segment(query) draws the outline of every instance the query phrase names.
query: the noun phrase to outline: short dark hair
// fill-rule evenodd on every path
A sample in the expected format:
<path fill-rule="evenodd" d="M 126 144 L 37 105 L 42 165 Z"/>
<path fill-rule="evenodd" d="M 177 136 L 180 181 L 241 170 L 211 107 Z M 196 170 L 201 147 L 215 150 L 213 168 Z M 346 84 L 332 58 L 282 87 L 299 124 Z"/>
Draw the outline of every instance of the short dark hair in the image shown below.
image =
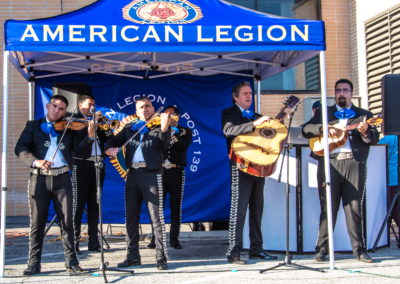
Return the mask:
<path fill-rule="evenodd" d="M 59 100 L 65 103 L 66 105 L 66 107 L 68 107 L 68 103 L 69 104 L 67 99 L 64 96 L 60 95 L 55 95 L 51 97 L 50 102 L 54 101 L 55 100 Z"/>
<path fill-rule="evenodd" d="M 232 101 L 234 105 L 236 102 L 234 98 L 235 97 L 237 98 L 239 95 L 240 91 L 242 87 L 247 86 L 251 87 L 250 83 L 246 81 L 242 81 L 244 82 L 241 82 L 234 86 L 232 92 Z"/>
<path fill-rule="evenodd" d="M 78 102 L 79 104 L 84 102 L 84 101 L 88 99 L 93 100 L 95 100 L 94 96 L 90 94 L 80 94 L 79 97 Z"/>
<path fill-rule="evenodd" d="M 335 91 L 337 86 L 337 85 L 341 83 L 346 83 L 350 85 L 352 93 L 353 91 L 353 84 L 350 80 L 346 79 L 342 79 L 338 80 L 335 84 Z"/>
<path fill-rule="evenodd" d="M 141 97 L 137 99 L 135 103 L 135 107 L 137 104 L 137 102 L 142 101 L 149 101 L 151 104 L 151 100 L 147 97 Z"/>
<path fill-rule="evenodd" d="M 172 105 L 168 106 L 164 109 L 166 110 L 170 108 L 174 109 L 174 113 L 177 115 L 179 115 L 180 114 L 178 108 Z"/>

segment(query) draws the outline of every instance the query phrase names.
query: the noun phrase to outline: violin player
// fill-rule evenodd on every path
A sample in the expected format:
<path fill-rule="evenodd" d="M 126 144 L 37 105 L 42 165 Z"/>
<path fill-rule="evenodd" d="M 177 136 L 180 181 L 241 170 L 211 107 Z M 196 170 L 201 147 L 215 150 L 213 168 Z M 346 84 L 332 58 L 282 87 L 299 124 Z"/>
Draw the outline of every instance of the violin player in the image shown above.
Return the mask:
<path fill-rule="evenodd" d="M 46 106 L 47 112 L 45 117 L 32 121 L 28 121 L 15 146 L 15 153 L 31 170 L 28 189 L 30 208 L 30 246 L 28 268 L 24 271 L 24 275 L 33 275 L 41 272 L 41 259 L 45 227 L 47 222 L 49 205 L 52 199 L 56 213 L 61 226 L 61 236 L 64 249 L 66 272 L 77 273 L 84 271 L 79 265 L 74 248 L 73 203 L 73 193 L 69 170 L 72 166 L 72 151 L 79 153 L 85 153 L 93 145 L 94 129 L 93 123 L 90 123 L 86 131 L 86 136 L 81 139 L 75 135 L 77 132 L 66 128 L 64 138 L 60 132 L 55 131 L 53 124 L 65 116 L 68 103 L 66 98 L 59 95 L 54 95 Z"/>
<path fill-rule="evenodd" d="M 368 255 L 363 234 L 363 217 L 362 213 L 367 173 L 367 166 L 366 164 L 369 153 L 370 146 L 378 144 L 379 138 L 379 134 L 376 128 L 374 128 L 367 124 L 367 120 L 373 117 L 372 113 L 366 110 L 357 107 L 352 104 L 351 100 L 353 96 L 353 86 L 352 82 L 346 79 L 340 79 L 335 84 L 335 104 L 327 108 L 328 112 L 328 124 L 333 125 L 339 123 L 344 127 L 359 123 L 357 128 L 349 132 L 349 140 L 341 147 L 330 152 L 331 191 L 332 209 L 332 218 L 333 226 L 335 226 L 336 221 L 341 199 L 342 199 L 346 218 L 347 229 L 350 237 L 353 253 L 357 260 L 368 263 L 372 263 L 373 259 Z M 318 161 L 317 177 L 321 211 L 319 226 L 319 230 L 315 252 L 314 260 L 318 262 L 325 261 L 329 251 L 328 242 L 328 231 L 326 197 L 324 158 L 323 156 L 318 156 L 311 152 L 311 157 Z M 302 136 L 308 139 L 322 135 L 322 108 L 316 110 L 315 115 L 302 127 Z M 339 130 L 329 125 L 329 137 L 333 138 L 341 136 Z"/>
<path fill-rule="evenodd" d="M 78 255 L 81 254 L 79 247 L 79 241 L 81 233 L 81 223 L 86 203 L 87 205 L 88 239 L 88 251 L 100 252 L 100 244 L 98 236 L 98 229 L 99 209 L 97 201 L 96 172 L 94 165 L 95 159 L 95 142 L 92 147 L 82 154 L 73 151 L 73 158 L 72 179 L 75 201 L 74 223 L 75 225 L 75 249 Z M 92 120 L 93 115 L 90 111 L 91 107 L 95 107 L 95 98 L 89 94 L 80 94 L 78 101 L 79 113 L 74 117 Z M 99 162 L 106 158 L 104 148 L 105 144 L 113 134 L 112 129 L 104 130 L 97 126 L 97 153 Z M 86 128 L 76 132 L 79 139 L 83 139 L 87 132 Z M 103 186 L 105 175 L 105 167 L 101 168 L 100 177 L 101 186 Z M 96 111 L 96 120 L 99 121 L 103 116 L 101 111 Z"/>
<path fill-rule="evenodd" d="M 263 195 L 264 191 L 265 178 L 253 176 L 238 169 L 237 165 L 231 163 L 231 204 L 229 234 L 229 247 L 227 253 L 227 262 L 244 265 L 248 262 L 239 255 L 243 240 L 243 231 L 247 210 L 249 207 L 250 243 L 249 257 L 252 259 L 271 260 L 276 260 L 277 256 L 269 255 L 263 248 L 263 240 L 261 228 L 261 222 L 263 213 L 264 199 Z M 270 122 L 270 117 L 254 113 L 249 110 L 252 103 L 253 96 L 251 87 L 249 82 L 242 82 L 233 87 L 232 94 L 233 106 L 223 110 L 221 119 L 222 121 L 222 129 L 227 142 L 228 154 L 230 154 L 232 141 L 239 135 L 249 133 L 254 131 L 255 127 L 260 125 L 266 121 Z"/>
<path fill-rule="evenodd" d="M 163 208 L 163 189 L 162 178 L 163 170 L 162 165 L 164 160 L 163 153 L 167 150 L 171 137 L 170 125 L 171 121 L 169 114 L 163 112 L 160 116 L 160 125 L 148 129 L 146 122 L 152 117 L 155 112 L 150 99 L 146 97 L 141 97 L 136 102 L 136 114 L 139 118 L 132 123 L 128 124 L 116 135 L 110 138 L 107 143 L 105 149 L 105 153 L 110 156 L 114 156 L 118 153 L 118 149 L 135 134 L 140 133 L 136 137 L 127 144 L 125 158 L 126 167 L 129 171 L 126 179 L 125 192 L 126 236 L 127 253 L 126 258 L 123 262 L 118 264 L 118 267 L 122 267 L 141 266 L 141 260 L 139 250 L 139 224 L 140 216 L 143 200 L 145 201 L 148 209 L 153 230 L 155 236 L 157 269 L 162 270 L 167 269 L 167 259 L 166 236 Z"/>
<path fill-rule="evenodd" d="M 171 214 L 170 243 L 171 247 L 175 249 L 183 249 L 178 239 L 180 231 L 182 212 L 182 205 L 185 182 L 185 168 L 187 165 L 187 151 L 192 141 L 192 129 L 179 125 L 179 121 L 180 113 L 178 108 L 174 106 L 167 106 L 164 112 L 177 117 L 177 120 L 171 120 L 171 139 L 168 146 L 168 149 L 164 151 L 163 176 L 163 191 L 164 205 L 165 203 L 166 196 L 169 192 L 169 198 Z M 154 233 L 153 235 L 152 240 L 147 247 L 151 249 L 156 248 Z"/>

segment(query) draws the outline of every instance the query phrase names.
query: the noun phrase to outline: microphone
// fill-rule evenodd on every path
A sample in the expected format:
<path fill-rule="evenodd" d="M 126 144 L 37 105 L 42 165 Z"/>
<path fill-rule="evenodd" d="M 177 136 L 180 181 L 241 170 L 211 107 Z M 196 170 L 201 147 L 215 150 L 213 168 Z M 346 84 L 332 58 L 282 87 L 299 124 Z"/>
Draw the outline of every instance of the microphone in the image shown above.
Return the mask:
<path fill-rule="evenodd" d="M 96 111 L 96 108 L 95 107 L 91 107 L 90 110 L 90 111 L 93 115 Z"/>

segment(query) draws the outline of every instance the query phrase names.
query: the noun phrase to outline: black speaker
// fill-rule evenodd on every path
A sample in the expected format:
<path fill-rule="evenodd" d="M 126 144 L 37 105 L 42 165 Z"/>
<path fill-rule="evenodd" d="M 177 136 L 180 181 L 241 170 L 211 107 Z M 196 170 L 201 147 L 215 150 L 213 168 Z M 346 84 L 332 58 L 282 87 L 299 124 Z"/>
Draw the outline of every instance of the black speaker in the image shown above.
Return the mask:
<path fill-rule="evenodd" d="M 80 94 L 92 94 L 92 87 L 89 85 L 85 83 L 81 82 L 56 82 L 54 83 L 53 84 L 53 96 L 56 95 L 61 95 L 67 98 L 68 102 L 67 113 L 71 114 L 74 110 L 76 108 L 76 109 L 75 113 L 79 113 L 78 107 L 77 109 L 76 107 Z"/>
<path fill-rule="evenodd" d="M 383 75 L 381 84 L 382 88 L 382 114 L 384 118 L 382 127 L 382 131 L 384 135 L 400 135 L 400 74 L 388 74 L 384 76 Z"/>

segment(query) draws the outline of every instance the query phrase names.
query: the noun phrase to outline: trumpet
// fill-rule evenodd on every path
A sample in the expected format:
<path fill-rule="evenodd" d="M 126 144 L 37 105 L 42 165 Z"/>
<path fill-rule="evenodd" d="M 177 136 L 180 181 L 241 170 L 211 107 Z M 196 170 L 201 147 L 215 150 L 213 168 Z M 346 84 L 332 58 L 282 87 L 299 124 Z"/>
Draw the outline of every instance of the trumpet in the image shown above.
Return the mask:
<path fill-rule="evenodd" d="M 120 126 L 120 121 L 116 119 L 112 120 L 108 119 L 108 118 L 103 116 L 103 117 L 100 118 L 99 121 L 102 120 L 102 123 L 99 123 L 98 125 L 102 130 L 106 131 L 110 129 L 113 130 L 118 129 Z"/>

